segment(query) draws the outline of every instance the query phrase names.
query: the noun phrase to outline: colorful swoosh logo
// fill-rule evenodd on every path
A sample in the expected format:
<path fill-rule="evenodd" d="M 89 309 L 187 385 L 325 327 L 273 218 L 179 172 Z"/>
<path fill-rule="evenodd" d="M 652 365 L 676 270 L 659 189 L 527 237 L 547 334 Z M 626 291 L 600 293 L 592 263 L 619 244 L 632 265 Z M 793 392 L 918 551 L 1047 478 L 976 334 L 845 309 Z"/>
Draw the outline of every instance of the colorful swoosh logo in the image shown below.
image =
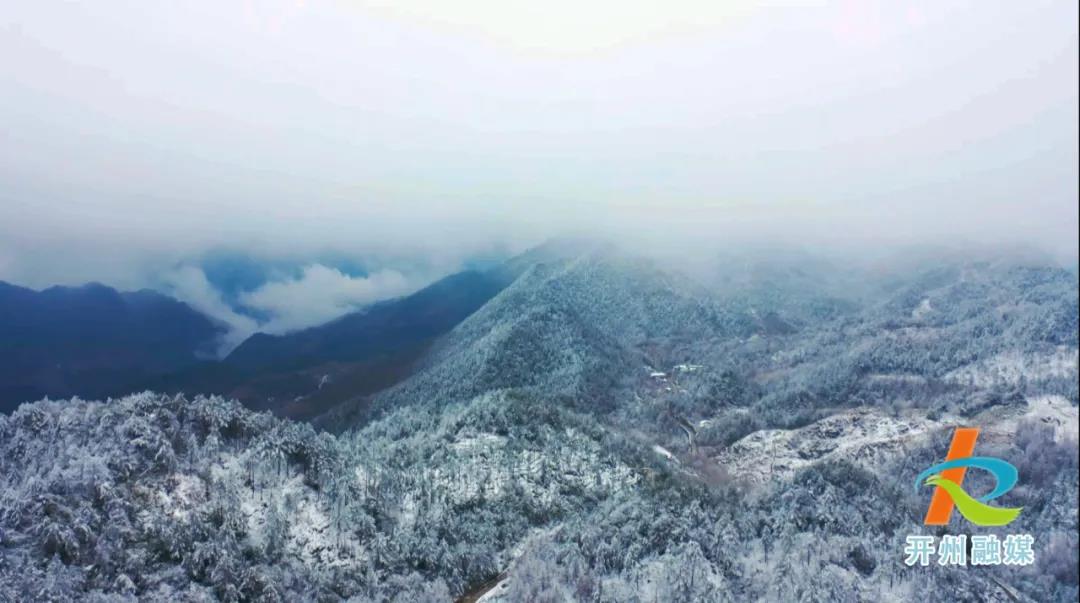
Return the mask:
<path fill-rule="evenodd" d="M 1012 489 L 1018 481 L 1018 470 L 1011 464 L 999 458 L 971 456 L 979 432 L 978 428 L 957 428 L 946 461 L 924 470 L 915 480 L 915 490 L 924 485 L 936 487 L 924 524 L 929 525 L 946 525 L 954 505 L 968 521 L 981 526 L 1003 526 L 1015 520 L 1023 507 L 1010 508 L 994 507 L 986 503 L 1003 495 Z M 968 494 L 961 486 L 966 471 L 968 467 L 981 469 L 990 472 L 996 480 L 995 488 L 989 493 L 977 499 Z"/>
<path fill-rule="evenodd" d="M 938 475 L 931 475 L 924 484 L 942 488 L 948 492 L 957 508 L 964 517 L 974 524 L 981 526 L 1004 526 L 1014 521 L 1021 511 L 1023 507 L 1009 508 L 993 507 L 973 498 L 957 484 Z"/>

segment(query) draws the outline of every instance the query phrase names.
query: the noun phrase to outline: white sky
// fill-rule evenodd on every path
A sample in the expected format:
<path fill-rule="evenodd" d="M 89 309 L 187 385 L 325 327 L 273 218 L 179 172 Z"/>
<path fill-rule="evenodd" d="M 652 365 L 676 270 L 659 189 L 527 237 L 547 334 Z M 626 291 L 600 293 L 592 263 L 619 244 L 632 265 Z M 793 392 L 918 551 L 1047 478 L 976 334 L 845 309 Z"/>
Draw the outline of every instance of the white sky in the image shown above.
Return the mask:
<path fill-rule="evenodd" d="M 95 280 L 136 287 L 154 270 L 223 244 L 261 254 L 303 255 L 324 250 L 431 258 L 435 273 L 494 245 L 521 247 L 569 230 L 685 243 L 690 251 L 711 240 L 801 241 L 809 245 L 951 242 L 1034 244 L 1074 260 L 1077 248 L 1077 5 L 1076 1 L 886 2 L 789 3 L 772 7 L 716 0 L 594 1 L 229 0 L 66 2 L 9 2 L 0 13 L 0 279 L 36 286 Z"/>

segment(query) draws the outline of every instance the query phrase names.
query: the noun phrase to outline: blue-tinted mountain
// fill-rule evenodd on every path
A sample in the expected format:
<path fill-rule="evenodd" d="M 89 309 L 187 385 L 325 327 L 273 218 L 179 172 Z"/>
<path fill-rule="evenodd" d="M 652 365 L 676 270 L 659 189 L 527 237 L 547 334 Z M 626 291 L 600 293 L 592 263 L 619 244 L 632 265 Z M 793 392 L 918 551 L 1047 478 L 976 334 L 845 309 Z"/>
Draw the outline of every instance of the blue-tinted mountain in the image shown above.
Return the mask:
<path fill-rule="evenodd" d="M 247 370 L 292 368 L 330 361 L 354 361 L 413 347 L 447 331 L 493 297 L 505 283 L 493 273 L 463 272 L 445 278 L 410 296 L 375 304 L 364 310 L 352 313 L 323 325 L 284 335 L 256 334 L 245 341 L 226 358 L 228 363 Z"/>
<path fill-rule="evenodd" d="M 488 302 L 511 280 L 512 274 L 502 267 L 484 271 L 468 271 L 448 276 L 409 296 L 381 302 L 322 325 L 284 335 L 256 334 L 244 342 L 222 362 L 206 362 L 146 384 L 151 389 L 176 392 L 223 393 L 240 400 L 249 407 L 295 418 L 310 418 L 349 398 L 382 390 L 410 375 L 415 362 L 434 341 Z"/>
<path fill-rule="evenodd" d="M 125 394 L 146 380 L 196 364 L 202 352 L 209 351 L 222 329 L 210 319 L 183 303 L 151 291 L 121 292 L 100 284 L 90 284 L 79 287 L 54 287 L 38 291 L 0 282 L 0 411 L 8 412 L 22 402 L 36 400 L 46 396 L 54 398 L 76 396 L 95 398 Z"/>

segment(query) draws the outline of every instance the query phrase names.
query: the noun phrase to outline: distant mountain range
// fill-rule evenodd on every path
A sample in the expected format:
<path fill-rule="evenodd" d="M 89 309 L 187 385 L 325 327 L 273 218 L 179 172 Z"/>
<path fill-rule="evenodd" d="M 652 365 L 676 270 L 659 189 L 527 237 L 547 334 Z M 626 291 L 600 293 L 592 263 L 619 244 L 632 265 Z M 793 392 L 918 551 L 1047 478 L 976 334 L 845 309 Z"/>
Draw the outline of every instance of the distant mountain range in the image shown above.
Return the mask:
<path fill-rule="evenodd" d="M 323 325 L 283 335 L 256 334 L 245 341 L 222 361 L 203 362 L 147 384 L 148 389 L 167 392 L 224 393 L 240 400 L 250 407 L 296 418 L 310 418 L 353 396 L 371 393 L 389 386 L 408 375 L 414 362 L 435 338 L 445 333 L 486 303 L 509 282 L 510 274 L 500 269 L 482 272 L 468 271 L 448 276 L 409 296 L 381 302 Z"/>
<path fill-rule="evenodd" d="M 413 361 L 429 344 L 488 301 L 513 279 L 511 270 L 503 267 L 484 271 L 468 271 L 448 276 L 409 296 L 378 303 L 323 325 L 284 335 L 255 334 L 221 361 L 209 358 L 215 339 L 223 333 L 223 327 L 181 302 L 149 290 L 124 294 L 98 283 L 75 288 L 55 287 L 40 292 L 0 282 L 0 409 L 7 413 L 21 403 L 47 397 L 101 398 L 146 389 L 169 392 L 225 393 L 255 408 L 297 418 L 310 418 L 348 397 L 383 389 L 408 374 Z"/>
<path fill-rule="evenodd" d="M 94 398 L 124 394 L 153 378 L 192 366 L 212 350 L 210 345 L 221 332 L 221 327 L 186 304 L 149 290 L 123 293 L 96 283 L 78 287 L 55 287 L 37 291 L 0 282 L 0 411 L 8 412 L 22 402 L 35 400 L 47 396 L 55 398 L 75 396 Z"/>
<path fill-rule="evenodd" d="M 788 258 L 779 266 L 731 262 L 705 287 L 656 263 L 627 255 L 608 246 L 580 241 L 553 241 L 489 268 L 452 274 L 408 296 L 380 302 L 322 325 L 282 335 L 254 334 L 220 361 L 210 355 L 225 327 L 181 302 L 150 290 L 122 293 L 100 284 L 35 291 L 0 282 L 0 411 L 9 412 L 21 403 L 47 397 L 104 398 L 147 389 L 166 393 L 217 394 L 235 398 L 250 408 L 306 421 L 324 415 L 319 424 L 337 430 L 362 420 L 375 411 L 417 401 L 417 390 L 438 391 L 445 399 L 464 399 L 495 386 L 534 387 L 598 407 L 609 406 L 620 391 L 615 382 L 630 378 L 621 367 L 672 365 L 725 346 L 710 343 L 757 336 L 795 335 L 805 326 L 843 318 L 896 287 L 885 276 L 874 283 L 836 280 L 837 271 L 828 265 Z M 988 273 L 984 270 L 950 268 L 923 273 L 922 279 L 954 281 L 972 288 L 971 275 Z"/>

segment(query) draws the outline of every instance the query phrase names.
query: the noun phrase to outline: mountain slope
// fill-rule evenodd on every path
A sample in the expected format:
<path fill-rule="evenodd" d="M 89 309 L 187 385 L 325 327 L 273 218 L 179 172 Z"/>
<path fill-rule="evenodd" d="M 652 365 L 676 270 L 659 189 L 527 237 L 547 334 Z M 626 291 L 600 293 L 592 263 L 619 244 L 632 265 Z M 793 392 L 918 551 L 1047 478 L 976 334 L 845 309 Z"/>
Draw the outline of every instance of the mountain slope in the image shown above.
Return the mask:
<path fill-rule="evenodd" d="M 524 388 L 546 398 L 563 400 L 593 411 L 611 410 L 625 390 L 626 383 L 658 355 L 666 358 L 689 346 L 712 340 L 745 337 L 753 333 L 756 326 L 751 316 L 716 304 L 705 291 L 686 279 L 666 273 L 650 262 L 601 248 L 568 258 L 532 264 L 508 287 L 446 335 L 425 355 L 413 377 L 377 395 L 358 397 L 320 420 L 320 424 L 336 430 L 357 424 L 386 409 L 413 404 L 448 404 L 497 388 Z"/>
<path fill-rule="evenodd" d="M 195 364 L 200 353 L 211 351 L 214 338 L 221 334 L 220 327 L 185 304 L 151 291 L 122 293 L 103 285 L 93 284 L 75 288 L 57 287 L 36 291 L 0 282 L 0 411 L 7 412 L 22 402 L 45 397 L 100 397 L 127 393 L 147 379 Z"/>
<path fill-rule="evenodd" d="M 407 297 L 375 304 L 367 309 L 344 316 L 327 324 L 284 335 L 256 334 L 244 342 L 226 358 L 226 362 L 246 370 L 281 369 L 330 361 L 352 361 L 416 346 L 448 330 L 482 305 L 500 290 L 504 284 L 496 274 L 469 271 L 451 275 Z"/>
<path fill-rule="evenodd" d="M 502 270 L 468 271 L 448 276 L 409 296 L 382 302 L 323 325 L 284 335 L 256 334 L 244 342 L 223 361 L 206 363 L 146 384 L 147 388 L 159 391 L 214 394 L 219 393 L 234 397 L 256 410 L 271 410 L 280 415 L 303 419 L 311 418 L 348 398 L 385 389 L 411 374 L 414 363 L 435 338 L 452 328 L 499 292 L 511 278 Z"/>

